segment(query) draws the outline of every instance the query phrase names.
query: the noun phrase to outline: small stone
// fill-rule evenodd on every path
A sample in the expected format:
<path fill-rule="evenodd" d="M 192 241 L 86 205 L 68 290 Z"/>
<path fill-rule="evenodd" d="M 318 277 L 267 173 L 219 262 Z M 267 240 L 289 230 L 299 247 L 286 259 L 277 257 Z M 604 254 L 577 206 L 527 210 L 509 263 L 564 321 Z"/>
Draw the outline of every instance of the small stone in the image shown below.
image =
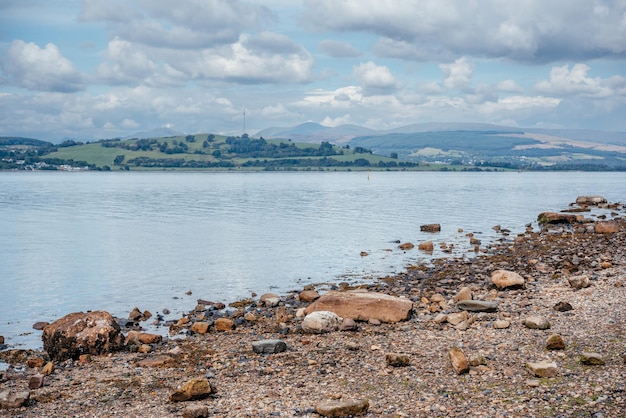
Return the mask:
<path fill-rule="evenodd" d="M 493 328 L 498 329 L 505 329 L 509 327 L 510 325 L 510 321 L 506 320 L 495 320 L 493 324 Z"/>
<path fill-rule="evenodd" d="M 39 368 L 45 365 L 45 361 L 43 358 L 39 357 L 29 357 L 26 361 L 26 365 L 31 368 Z"/>
<path fill-rule="evenodd" d="M 79 363 L 84 364 L 90 363 L 91 361 L 91 355 L 89 354 L 83 354 L 79 356 Z"/>
<path fill-rule="evenodd" d="M 539 387 L 540 385 L 540 381 L 535 379 L 528 379 L 530 380 L 526 380 L 526 385 L 530 387 Z"/>
<path fill-rule="evenodd" d="M 55 367 L 53 362 L 49 362 L 42 368 L 41 373 L 46 376 L 47 376 L 51 375 L 54 371 Z"/>
<path fill-rule="evenodd" d="M 209 418 L 209 408 L 205 405 L 189 405 L 184 408 L 182 412 L 182 418 Z"/>
<path fill-rule="evenodd" d="M 414 244 L 408 242 L 406 243 L 400 244 L 398 248 L 404 251 L 409 250 L 414 248 Z"/>
<path fill-rule="evenodd" d="M 331 332 L 337 330 L 342 320 L 337 314 L 329 311 L 315 311 L 307 315 L 304 319 L 301 325 L 303 332 L 312 333 L 318 334 Z"/>
<path fill-rule="evenodd" d="M 612 263 L 608 261 L 603 261 L 601 264 L 601 268 L 604 269 L 608 269 L 612 267 Z"/>
<path fill-rule="evenodd" d="M 203 399 L 216 392 L 215 389 L 207 379 L 201 378 L 196 378 L 187 382 L 182 386 L 170 395 L 170 401 L 177 402 L 195 400 Z"/>
<path fill-rule="evenodd" d="M 480 365 L 485 365 L 486 363 L 485 357 L 478 353 L 474 353 L 469 356 L 468 361 L 470 366 L 475 367 L 482 366 Z"/>
<path fill-rule="evenodd" d="M 358 327 L 357 322 L 350 318 L 344 318 L 339 326 L 339 331 L 357 331 Z"/>
<path fill-rule="evenodd" d="M 389 366 L 396 367 L 405 367 L 410 365 L 410 361 L 408 356 L 403 354 L 393 353 L 387 353 L 385 356 L 386 360 L 386 364 Z"/>
<path fill-rule="evenodd" d="M 257 318 L 252 312 L 246 312 L 244 315 L 244 319 L 249 322 L 254 322 L 258 319 Z"/>
<path fill-rule="evenodd" d="M 542 330 L 549 329 L 551 326 L 549 322 L 548 322 L 544 317 L 536 315 L 538 316 L 530 316 L 523 320 L 523 324 L 528 328 L 531 329 L 538 329 Z"/>
<path fill-rule="evenodd" d="M 455 302 L 465 301 L 468 300 L 472 300 L 473 298 L 472 292 L 470 288 L 468 287 L 462 287 L 457 293 L 454 298 Z"/>
<path fill-rule="evenodd" d="M 564 312 L 573 310 L 573 308 L 571 304 L 562 300 L 554 305 L 553 309 L 559 312 Z"/>
<path fill-rule="evenodd" d="M 26 402 L 30 396 L 30 391 L 23 391 L 13 392 L 7 389 L 0 392 L 0 409 L 12 409 L 21 408 Z"/>
<path fill-rule="evenodd" d="M 132 311 L 129 314 L 128 319 L 129 319 L 136 322 L 139 321 L 142 317 L 142 312 L 137 308 L 139 307 L 134 307 Z"/>
<path fill-rule="evenodd" d="M 420 231 L 425 232 L 440 232 L 441 230 L 441 225 L 439 224 L 426 224 L 420 226 Z"/>
<path fill-rule="evenodd" d="M 32 327 L 35 330 L 41 331 L 46 326 L 50 324 L 48 322 L 44 322 L 40 321 L 35 323 L 34 323 Z"/>
<path fill-rule="evenodd" d="M 34 389 L 38 389 L 44 386 L 44 375 L 42 374 L 36 374 L 32 376 L 31 376 L 29 380 L 29 389 L 33 390 Z"/>
<path fill-rule="evenodd" d="M 146 344 L 142 344 L 138 347 L 137 351 L 138 353 L 142 353 L 144 354 L 149 353 L 152 351 L 152 347 L 150 345 Z"/>
<path fill-rule="evenodd" d="M 565 349 L 565 344 L 563 338 L 558 334 L 553 334 L 547 339 L 545 347 L 548 350 L 561 350 Z"/>
<path fill-rule="evenodd" d="M 590 285 L 589 275 L 578 275 L 576 276 L 572 276 L 567 279 L 569 284 L 574 290 L 578 290 L 589 287 Z"/>
<path fill-rule="evenodd" d="M 189 328 L 191 332 L 197 333 L 200 334 L 205 334 L 209 331 L 210 323 L 208 322 L 199 321 L 201 322 L 197 322 L 193 323 L 191 327 Z"/>
<path fill-rule="evenodd" d="M 580 357 L 580 362 L 581 364 L 590 365 L 604 365 L 605 363 L 604 359 L 603 358 L 600 354 L 592 352 L 583 352 Z"/>
<path fill-rule="evenodd" d="M 278 295 L 271 293 L 266 293 L 260 296 L 259 302 L 264 306 L 269 307 L 274 307 L 278 306 L 280 302 L 280 298 Z"/>
<path fill-rule="evenodd" d="M 298 296 L 299 300 L 307 303 L 312 302 L 318 299 L 320 296 L 318 292 L 314 290 L 303 290 Z"/>
<path fill-rule="evenodd" d="M 228 318 L 218 318 L 215 322 L 215 328 L 219 331 L 229 331 L 233 329 L 234 329 L 235 325 L 233 320 Z"/>
<path fill-rule="evenodd" d="M 474 312 L 496 312 L 498 309 L 498 303 L 494 302 L 475 300 L 465 300 L 457 302 L 457 307 L 462 310 Z"/>
<path fill-rule="evenodd" d="M 418 245 L 418 249 L 421 251 L 428 252 L 433 252 L 434 250 L 434 245 L 432 241 L 428 241 L 421 243 Z"/>
<path fill-rule="evenodd" d="M 367 414 L 369 407 L 369 400 L 342 401 L 338 400 L 330 400 L 318 403 L 315 407 L 315 411 L 320 415 L 327 417 L 345 417 L 363 415 Z"/>
<path fill-rule="evenodd" d="M 174 359 L 172 357 L 165 355 L 158 355 L 158 356 L 146 358 L 135 363 L 136 367 L 168 367 L 174 363 Z"/>
<path fill-rule="evenodd" d="M 255 353 L 262 354 L 273 354 L 283 352 L 287 349 L 287 345 L 284 340 L 274 339 L 269 340 L 262 340 L 256 341 L 252 343 L 252 348 Z"/>
<path fill-rule="evenodd" d="M 543 361 L 535 363 L 527 363 L 526 366 L 530 372 L 536 376 L 541 378 L 546 377 L 555 377 L 558 373 L 558 371 L 556 363 L 547 361 Z"/>
<path fill-rule="evenodd" d="M 455 372 L 459 375 L 470 372 L 470 366 L 468 361 L 465 355 L 461 349 L 457 347 L 453 347 L 453 348 L 449 350 L 449 357 L 453 368 Z"/>
<path fill-rule="evenodd" d="M 444 302 L 445 300 L 443 296 L 439 293 L 435 293 L 430 297 L 430 301 L 433 303 L 435 303 Z"/>
<path fill-rule="evenodd" d="M 623 353 L 622 355 L 622 359 L 625 364 L 626 364 L 626 353 Z"/>
<path fill-rule="evenodd" d="M 496 270 L 491 273 L 491 280 L 494 285 L 500 290 L 513 288 L 519 288 L 524 286 L 525 282 L 523 277 L 517 273 L 511 271 L 503 270 Z"/>
<path fill-rule="evenodd" d="M 468 313 L 465 311 L 462 312 L 447 314 L 447 322 L 454 326 L 457 325 L 462 322 L 467 320 L 469 317 Z"/>

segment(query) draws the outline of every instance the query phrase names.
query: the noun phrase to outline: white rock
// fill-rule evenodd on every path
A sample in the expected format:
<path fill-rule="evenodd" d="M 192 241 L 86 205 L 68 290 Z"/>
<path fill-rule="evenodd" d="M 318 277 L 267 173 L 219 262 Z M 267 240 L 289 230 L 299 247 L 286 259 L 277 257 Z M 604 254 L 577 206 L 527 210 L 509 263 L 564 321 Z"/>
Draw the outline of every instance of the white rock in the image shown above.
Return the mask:
<path fill-rule="evenodd" d="M 315 334 L 332 332 L 337 330 L 342 321 L 341 317 L 334 313 L 329 311 L 316 311 L 307 315 L 302 322 L 302 330 L 308 333 L 317 333 Z"/>

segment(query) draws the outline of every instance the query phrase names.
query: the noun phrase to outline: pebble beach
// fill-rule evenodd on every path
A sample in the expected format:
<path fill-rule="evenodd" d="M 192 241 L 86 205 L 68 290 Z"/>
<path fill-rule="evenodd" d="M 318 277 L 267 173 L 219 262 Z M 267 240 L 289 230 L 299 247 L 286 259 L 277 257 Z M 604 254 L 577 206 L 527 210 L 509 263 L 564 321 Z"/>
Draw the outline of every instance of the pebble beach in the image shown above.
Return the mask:
<path fill-rule="evenodd" d="M 0 372 L 0 417 L 311 417 L 330 416 L 409 417 L 626 417 L 626 209 L 622 203 L 605 204 L 608 214 L 600 219 L 586 219 L 583 204 L 576 221 L 543 218 L 547 224 L 512 237 L 503 232 L 503 240 L 478 249 L 478 256 L 435 259 L 425 264 L 408 266 L 403 273 L 356 286 L 345 283 L 331 284 L 337 292 L 370 292 L 412 301 L 409 317 L 396 323 L 376 320 L 344 321 L 328 332 L 309 332 L 303 325 L 305 309 L 325 291 L 312 287 L 284 295 L 254 296 L 223 309 L 204 300 L 183 317 L 170 324 L 167 338 L 124 328 L 124 350 L 60 360 L 38 350 L 4 350 L 0 358 L 11 366 Z M 498 271 L 514 273 L 518 283 L 501 283 L 493 274 Z M 276 344 L 267 349 L 258 349 L 260 343 Z"/>

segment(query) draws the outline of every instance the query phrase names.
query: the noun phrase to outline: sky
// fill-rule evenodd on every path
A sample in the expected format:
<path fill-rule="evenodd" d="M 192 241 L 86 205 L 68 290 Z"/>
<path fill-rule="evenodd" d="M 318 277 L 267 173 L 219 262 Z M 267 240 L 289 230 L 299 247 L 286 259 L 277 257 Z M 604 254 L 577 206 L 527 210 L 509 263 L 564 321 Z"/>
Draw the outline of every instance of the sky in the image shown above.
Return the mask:
<path fill-rule="evenodd" d="M 71 139 L 86 140 L 125 137 L 134 133 L 165 127 L 184 133 L 242 134 L 244 109 L 246 132 L 252 135 L 261 129 L 315 122 L 328 126 L 351 124 L 382 130 L 423 122 L 478 122 L 520 127 L 565 128 L 626 131 L 626 0 L 178 0 L 0 0 L 0 136 L 23 136 L 49 140 Z"/>

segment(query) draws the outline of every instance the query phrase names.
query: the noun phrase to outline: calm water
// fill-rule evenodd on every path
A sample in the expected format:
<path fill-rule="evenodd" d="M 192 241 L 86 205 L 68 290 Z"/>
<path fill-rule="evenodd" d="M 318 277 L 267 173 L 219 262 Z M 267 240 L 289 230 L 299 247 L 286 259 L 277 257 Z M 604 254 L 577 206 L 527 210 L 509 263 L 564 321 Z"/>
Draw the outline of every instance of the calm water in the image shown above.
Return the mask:
<path fill-rule="evenodd" d="M 124 318 L 134 306 L 156 313 L 169 308 L 172 319 L 193 308 L 197 298 L 228 302 L 255 293 L 290 291 L 311 283 L 366 279 L 402 270 L 408 264 L 427 257 L 416 250 L 403 253 L 392 240 L 419 242 L 430 239 L 456 244 L 458 256 L 468 252 L 467 239 L 457 228 L 480 233 L 483 241 L 493 237 L 494 224 L 519 232 L 542 211 L 563 209 L 579 195 L 601 194 L 611 201 L 626 200 L 626 173 L 376 173 L 287 173 L 0 173 L 0 333 L 11 347 L 40 347 L 40 333 L 30 329 L 35 321 L 51 321 L 70 312 L 103 309 Z M 443 231 L 436 235 L 419 232 L 420 224 L 440 222 Z M 361 250 L 371 254 L 361 258 Z"/>

